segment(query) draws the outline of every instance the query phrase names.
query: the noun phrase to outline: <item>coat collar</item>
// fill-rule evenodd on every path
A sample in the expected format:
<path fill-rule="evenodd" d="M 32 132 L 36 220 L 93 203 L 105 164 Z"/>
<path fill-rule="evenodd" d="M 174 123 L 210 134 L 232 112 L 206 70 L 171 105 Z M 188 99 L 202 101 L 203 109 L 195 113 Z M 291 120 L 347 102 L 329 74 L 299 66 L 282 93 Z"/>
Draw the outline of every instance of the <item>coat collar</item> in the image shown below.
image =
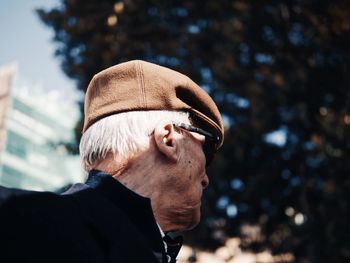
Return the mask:
<path fill-rule="evenodd" d="M 141 196 L 132 191 L 106 173 L 96 170 L 91 170 L 85 184 L 94 189 L 101 195 L 122 210 L 129 219 L 136 227 L 148 240 L 155 251 L 164 252 L 164 248 L 162 238 L 158 226 L 154 217 L 151 205 L 151 200 Z"/>

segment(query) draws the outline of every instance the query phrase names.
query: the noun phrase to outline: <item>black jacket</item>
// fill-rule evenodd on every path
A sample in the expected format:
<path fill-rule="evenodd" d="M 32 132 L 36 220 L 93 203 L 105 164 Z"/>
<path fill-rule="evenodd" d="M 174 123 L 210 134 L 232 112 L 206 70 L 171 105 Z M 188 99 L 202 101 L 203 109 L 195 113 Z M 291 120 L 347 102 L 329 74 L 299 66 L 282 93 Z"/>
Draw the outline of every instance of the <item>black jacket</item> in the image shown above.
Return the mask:
<path fill-rule="evenodd" d="M 62 195 L 46 192 L 36 192 L 0 187 L 0 262 L 33 262 L 38 263 L 45 262 L 80 262 L 85 263 L 94 262 L 167 262 L 162 238 L 152 212 L 150 200 L 137 195 L 109 176 L 99 171 L 91 171 L 86 184 L 76 184 Z"/>

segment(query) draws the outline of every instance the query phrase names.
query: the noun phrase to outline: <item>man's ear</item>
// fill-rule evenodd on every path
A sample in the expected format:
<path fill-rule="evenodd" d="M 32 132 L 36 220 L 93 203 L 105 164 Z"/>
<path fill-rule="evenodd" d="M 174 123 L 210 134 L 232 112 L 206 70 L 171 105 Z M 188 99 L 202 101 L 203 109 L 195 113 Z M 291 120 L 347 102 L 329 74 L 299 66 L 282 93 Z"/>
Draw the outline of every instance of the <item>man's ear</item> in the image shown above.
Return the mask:
<path fill-rule="evenodd" d="M 177 141 L 175 136 L 175 132 L 174 125 L 170 122 L 162 122 L 157 125 L 154 131 L 155 144 L 159 151 L 167 158 L 171 161 L 173 162 L 177 162 L 178 158 L 178 146 Z"/>

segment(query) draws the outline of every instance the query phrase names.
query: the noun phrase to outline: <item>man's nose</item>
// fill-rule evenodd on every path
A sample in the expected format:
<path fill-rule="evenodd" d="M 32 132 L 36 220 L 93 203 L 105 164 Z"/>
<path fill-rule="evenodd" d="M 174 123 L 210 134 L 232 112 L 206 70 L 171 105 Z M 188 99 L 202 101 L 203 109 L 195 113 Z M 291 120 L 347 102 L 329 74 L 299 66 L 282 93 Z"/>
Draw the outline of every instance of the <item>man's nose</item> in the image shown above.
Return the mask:
<path fill-rule="evenodd" d="M 209 179 L 207 175 L 206 173 L 201 183 L 204 190 L 209 184 Z"/>

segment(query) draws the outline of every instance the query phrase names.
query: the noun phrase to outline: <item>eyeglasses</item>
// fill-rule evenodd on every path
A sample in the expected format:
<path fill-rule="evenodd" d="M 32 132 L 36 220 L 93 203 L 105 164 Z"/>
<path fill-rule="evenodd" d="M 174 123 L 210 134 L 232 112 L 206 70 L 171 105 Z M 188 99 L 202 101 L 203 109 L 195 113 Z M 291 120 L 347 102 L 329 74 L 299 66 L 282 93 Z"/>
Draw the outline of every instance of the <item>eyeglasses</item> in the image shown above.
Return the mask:
<path fill-rule="evenodd" d="M 205 141 L 203 147 L 203 151 L 206 158 L 206 167 L 208 167 L 213 159 L 214 158 L 214 154 L 216 150 L 216 147 L 219 141 L 219 137 L 213 135 L 213 134 L 202 129 L 188 124 L 182 123 L 178 123 L 180 124 L 174 124 L 174 127 L 180 128 L 186 130 L 190 132 L 194 132 L 202 135 L 205 136 Z"/>

